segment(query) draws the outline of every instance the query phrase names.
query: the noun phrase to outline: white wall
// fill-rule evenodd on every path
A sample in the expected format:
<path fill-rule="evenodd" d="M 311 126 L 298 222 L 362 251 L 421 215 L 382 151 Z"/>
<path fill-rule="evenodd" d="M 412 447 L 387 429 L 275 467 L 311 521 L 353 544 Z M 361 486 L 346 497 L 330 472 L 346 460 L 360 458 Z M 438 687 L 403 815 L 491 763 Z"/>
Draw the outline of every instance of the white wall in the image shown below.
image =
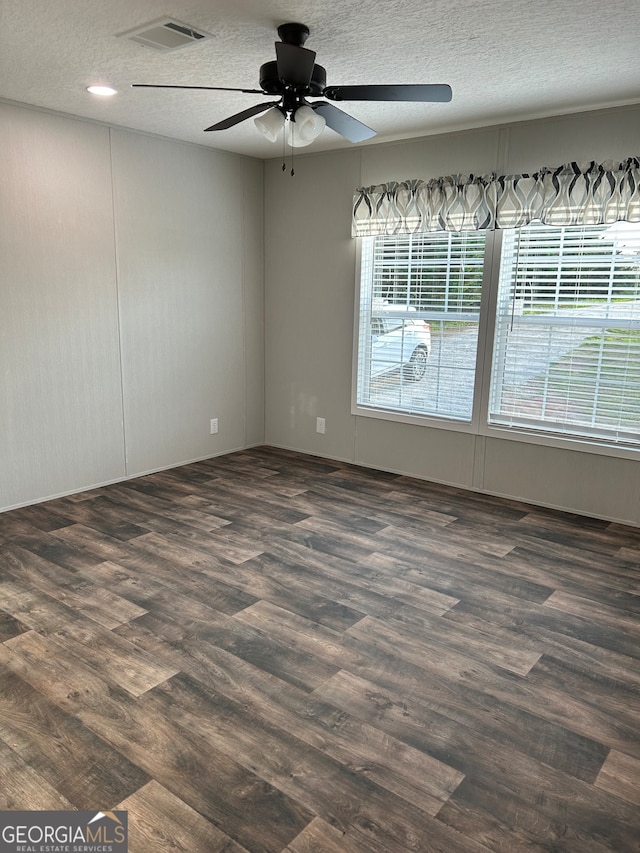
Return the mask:
<path fill-rule="evenodd" d="M 280 160 L 268 161 L 265 174 L 266 400 L 266 443 L 280 446 L 593 515 L 640 525 L 640 461 L 624 459 L 355 416 L 350 414 L 356 242 L 350 238 L 350 211 L 354 187 L 417 177 L 426 179 L 452 173 L 521 172 L 574 160 L 622 159 L 640 153 L 640 106 L 590 113 L 389 144 L 363 146 L 345 151 L 299 157 L 294 178 L 282 172 Z M 326 417 L 326 435 L 316 434 L 316 416 Z"/>
<path fill-rule="evenodd" d="M 263 363 L 263 164 L 259 161 L 0 103 L 0 146 L 3 162 L 0 172 L 0 510 L 262 442 L 264 410 Z M 209 418 L 219 417 L 220 434 L 209 435 Z"/>

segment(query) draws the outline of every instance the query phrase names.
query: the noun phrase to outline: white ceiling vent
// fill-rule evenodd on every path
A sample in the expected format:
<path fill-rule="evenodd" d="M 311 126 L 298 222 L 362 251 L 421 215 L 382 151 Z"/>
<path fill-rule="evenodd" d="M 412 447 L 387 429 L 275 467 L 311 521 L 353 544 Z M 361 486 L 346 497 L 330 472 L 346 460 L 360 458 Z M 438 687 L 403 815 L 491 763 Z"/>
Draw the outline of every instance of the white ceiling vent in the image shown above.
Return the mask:
<path fill-rule="evenodd" d="M 211 34 L 174 19 L 164 18 L 123 33 L 118 34 L 118 37 L 127 38 L 141 45 L 163 52 L 171 51 L 191 45 L 213 38 Z"/>

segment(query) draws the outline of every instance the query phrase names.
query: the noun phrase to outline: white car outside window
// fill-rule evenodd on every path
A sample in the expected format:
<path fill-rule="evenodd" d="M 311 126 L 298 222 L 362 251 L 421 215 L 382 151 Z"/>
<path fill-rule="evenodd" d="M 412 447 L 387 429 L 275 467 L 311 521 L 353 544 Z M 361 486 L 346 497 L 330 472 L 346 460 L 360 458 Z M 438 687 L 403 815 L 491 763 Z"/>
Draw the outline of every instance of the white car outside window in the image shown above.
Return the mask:
<path fill-rule="evenodd" d="M 391 371 L 401 369 L 406 380 L 419 381 L 425 374 L 431 349 L 431 334 L 429 325 L 425 320 L 410 318 L 410 312 L 416 311 L 415 307 L 403 305 L 377 304 L 374 300 L 371 322 L 372 343 L 371 348 L 371 378 Z"/>

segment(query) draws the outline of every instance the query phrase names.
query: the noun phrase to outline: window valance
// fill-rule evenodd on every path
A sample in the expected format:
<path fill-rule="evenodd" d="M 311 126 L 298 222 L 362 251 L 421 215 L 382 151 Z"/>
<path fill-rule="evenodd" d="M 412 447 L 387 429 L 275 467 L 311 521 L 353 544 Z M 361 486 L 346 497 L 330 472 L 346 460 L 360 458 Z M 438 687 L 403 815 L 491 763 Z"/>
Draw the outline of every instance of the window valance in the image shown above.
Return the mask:
<path fill-rule="evenodd" d="M 554 226 L 607 224 L 622 220 L 640 223 L 640 157 L 632 157 L 621 163 L 607 162 L 570 163 L 554 168 L 544 167 L 535 173 L 518 175 L 453 175 L 424 181 L 417 179 L 389 183 L 358 189 L 354 194 L 352 236 L 389 235 L 430 231 L 454 231 L 517 228 L 536 220 Z"/>

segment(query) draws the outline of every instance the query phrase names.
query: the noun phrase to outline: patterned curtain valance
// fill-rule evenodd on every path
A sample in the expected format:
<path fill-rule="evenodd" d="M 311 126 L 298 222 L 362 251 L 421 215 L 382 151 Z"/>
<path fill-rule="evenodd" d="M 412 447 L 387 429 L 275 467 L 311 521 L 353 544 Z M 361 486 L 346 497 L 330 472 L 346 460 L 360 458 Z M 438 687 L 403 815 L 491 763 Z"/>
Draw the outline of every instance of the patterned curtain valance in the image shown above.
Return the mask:
<path fill-rule="evenodd" d="M 553 225 L 607 224 L 620 220 L 640 223 L 640 158 L 634 157 L 620 163 L 571 163 L 555 168 L 544 167 L 534 174 L 512 175 L 453 175 L 425 181 L 418 179 L 389 183 L 358 189 L 354 195 L 352 236 L 389 235 L 430 231 L 463 231 L 468 230 L 517 228 L 536 220 Z"/>

